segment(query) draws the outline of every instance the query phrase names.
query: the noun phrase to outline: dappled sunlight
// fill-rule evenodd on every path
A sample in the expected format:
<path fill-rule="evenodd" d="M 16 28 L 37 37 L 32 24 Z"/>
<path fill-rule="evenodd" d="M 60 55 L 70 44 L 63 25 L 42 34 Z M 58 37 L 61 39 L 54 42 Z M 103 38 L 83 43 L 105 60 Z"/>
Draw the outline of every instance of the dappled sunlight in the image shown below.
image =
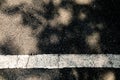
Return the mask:
<path fill-rule="evenodd" d="M 57 35 L 56 34 L 52 34 L 50 37 L 50 41 L 53 45 L 54 44 L 59 42 L 59 39 Z"/>
<path fill-rule="evenodd" d="M 94 33 L 93 33 L 86 38 L 86 41 L 88 45 L 89 45 L 91 49 L 96 49 L 94 48 L 99 47 L 100 34 L 96 32 Z"/>
<path fill-rule="evenodd" d="M 8 16 L 4 14 L 0 13 L 0 24 L 1 22 L 0 28 L 1 26 L 0 31 L 0 33 L 3 33 L 1 34 L 0 35 L 0 43 L 3 44 L 5 43 L 8 38 L 9 41 L 9 37 L 13 42 L 14 43 L 10 46 L 14 45 L 19 47 L 19 49 L 20 53 L 18 54 L 27 54 L 36 53 L 37 49 L 37 40 L 34 36 L 33 34 L 32 36 L 32 30 L 28 27 L 23 27 L 20 23 L 21 17 L 20 15 Z M 2 23 L 3 22 L 5 23 Z"/>
<path fill-rule="evenodd" d="M 98 80 L 117 80 L 115 78 L 115 74 L 113 72 L 109 71 L 110 72 L 106 72 L 102 74 L 101 75 L 100 77 L 102 77 Z"/>
<path fill-rule="evenodd" d="M 72 15 L 71 11 L 68 11 L 70 10 L 60 8 L 58 11 L 59 15 L 59 17 L 57 17 L 58 21 L 58 23 L 60 23 L 64 25 L 68 25 L 72 17 Z"/>
<path fill-rule="evenodd" d="M 99 53 L 114 52 L 111 50 L 115 49 L 119 52 L 118 48 L 120 47 L 116 46 L 116 45 L 118 41 L 118 34 L 116 31 L 119 25 L 116 24 L 117 18 L 113 15 L 112 11 L 109 15 L 108 11 L 110 10 L 106 11 L 108 7 L 107 6 L 102 3 L 104 2 L 93 0 L 42 0 L 30 0 L 26 1 L 24 0 L 20 0 L 16 2 L 15 0 L 2 0 L 4 1 L 0 1 L 0 9 L 1 11 L 0 16 L 1 20 L 0 23 L 2 27 L 1 26 L 0 37 L 0 41 L 1 47 L 7 43 L 7 46 L 9 42 L 9 40 L 7 39 L 14 40 L 10 45 L 14 45 L 14 47 L 16 46 L 21 52 L 20 54 L 42 53 L 51 53 L 55 54 L 62 53 L 72 53 L 76 54 L 77 53 L 81 54 Z M 108 22 L 111 21 L 112 19 L 112 22 Z M 105 5 L 106 9 L 104 7 Z M 107 3 L 110 4 L 112 3 Z"/>
<path fill-rule="evenodd" d="M 75 0 L 76 3 L 82 5 L 87 5 L 91 4 L 93 0 Z"/>
<path fill-rule="evenodd" d="M 53 0 L 53 4 L 56 6 L 59 6 L 62 1 L 63 0 Z"/>
<path fill-rule="evenodd" d="M 87 18 L 87 14 L 83 12 L 80 12 L 78 17 L 79 17 L 80 20 L 83 21 Z"/>
<path fill-rule="evenodd" d="M 32 0 L 11 0 L 13 1 L 9 0 L 6 0 L 6 5 L 13 6 L 18 5 L 22 3 L 32 4 Z"/>

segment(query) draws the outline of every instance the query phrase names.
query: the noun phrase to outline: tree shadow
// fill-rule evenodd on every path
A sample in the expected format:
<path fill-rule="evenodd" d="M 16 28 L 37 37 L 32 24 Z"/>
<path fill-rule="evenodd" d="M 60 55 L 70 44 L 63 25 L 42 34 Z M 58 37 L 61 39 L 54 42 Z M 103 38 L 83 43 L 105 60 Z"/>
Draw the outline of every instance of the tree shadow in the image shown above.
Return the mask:
<path fill-rule="evenodd" d="M 52 54 L 76 54 L 97 54 L 104 53 L 113 54 L 113 53 L 117 54 L 120 52 L 118 42 L 119 44 L 119 35 L 120 35 L 118 31 L 119 23 L 119 10 L 118 12 L 119 6 L 117 1 L 115 1 L 113 2 L 112 0 L 108 1 L 101 0 L 97 0 L 90 5 L 81 5 L 77 4 L 73 1 L 71 1 L 63 0 L 59 6 L 54 6 L 54 5 L 51 0 L 47 5 L 43 3 L 41 8 L 42 8 L 43 11 L 33 8 L 35 7 L 26 9 L 28 11 L 24 11 L 24 4 L 20 4 L 20 5 L 7 8 L 3 11 L 7 14 L 10 15 L 18 14 L 16 13 L 22 14 L 22 25 L 27 25 L 27 27 L 31 27 L 34 30 L 38 29 L 41 26 L 43 26 L 44 30 L 37 35 L 38 39 L 38 47 L 40 51 L 39 53 Z M 59 8 L 70 9 L 72 14 L 72 18 L 69 24 L 68 25 L 58 24 L 55 27 L 51 26 L 49 21 L 54 19 L 55 17 L 55 15 L 59 15 L 58 12 L 58 10 Z M 86 41 L 86 37 L 87 37 L 93 33 L 97 31 L 100 35 L 100 39 L 99 43 L 100 48 L 100 52 L 99 52 L 95 49 L 92 50 L 90 46 L 88 45 Z M 89 25 L 90 23 L 93 24 L 97 24 L 100 23 L 105 24 L 104 28 L 102 30 L 98 28 L 94 25 L 95 27 L 93 28 Z M 83 12 L 85 12 L 87 17 L 85 20 L 81 20 L 79 19 L 79 15 L 80 11 Z M 46 21 L 47 22 L 43 22 L 42 19 L 38 19 L 39 16 L 42 16 Z M 46 23 L 48 25 L 42 25 Z M 34 15 L 37 14 L 37 17 Z M 33 4 L 36 5 L 37 3 Z"/>

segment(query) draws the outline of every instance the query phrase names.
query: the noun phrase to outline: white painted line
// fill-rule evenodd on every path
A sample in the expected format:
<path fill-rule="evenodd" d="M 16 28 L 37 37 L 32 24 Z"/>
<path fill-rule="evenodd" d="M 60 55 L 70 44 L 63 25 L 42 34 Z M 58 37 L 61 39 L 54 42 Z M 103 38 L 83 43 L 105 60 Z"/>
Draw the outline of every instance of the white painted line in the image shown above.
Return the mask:
<path fill-rule="evenodd" d="M 102 67 L 106 64 L 107 64 L 109 60 L 107 56 L 103 55 L 61 55 L 60 57 L 59 68 L 70 67 Z M 109 64 L 108 68 L 110 66 Z"/>
<path fill-rule="evenodd" d="M 31 56 L 27 55 L 11 55 L 3 56 L 5 55 L 0 55 L 0 69 L 7 68 L 58 68 L 58 55 L 54 55 L 50 54 L 52 55 L 35 55 Z"/>
<path fill-rule="evenodd" d="M 79 67 L 105 67 L 120 68 L 120 55 L 105 54 L 107 55 L 99 54 L 95 55 L 95 54 L 90 55 L 80 54 L 79 55 L 75 54 L 64 54 L 59 56 L 56 54 L 43 54 L 39 55 L 31 55 L 33 56 L 25 55 L 0 55 L 0 69 L 9 68 L 51 68 L 49 69 L 54 68 L 64 68 L 68 67 L 66 68 Z"/>

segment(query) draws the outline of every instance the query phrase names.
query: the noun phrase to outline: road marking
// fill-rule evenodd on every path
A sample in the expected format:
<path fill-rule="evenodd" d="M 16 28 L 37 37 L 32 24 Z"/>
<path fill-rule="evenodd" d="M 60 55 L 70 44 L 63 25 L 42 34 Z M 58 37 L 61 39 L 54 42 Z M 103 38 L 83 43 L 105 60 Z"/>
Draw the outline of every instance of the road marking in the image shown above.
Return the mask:
<path fill-rule="evenodd" d="M 86 54 L 63 54 L 58 56 L 57 54 L 42 54 L 40 55 L 0 55 L 0 69 L 9 68 L 51 68 L 49 69 L 54 68 L 69 68 L 80 67 L 78 68 L 83 67 L 105 67 L 120 68 L 120 55 L 106 54 L 88 54 L 90 55 Z"/>

